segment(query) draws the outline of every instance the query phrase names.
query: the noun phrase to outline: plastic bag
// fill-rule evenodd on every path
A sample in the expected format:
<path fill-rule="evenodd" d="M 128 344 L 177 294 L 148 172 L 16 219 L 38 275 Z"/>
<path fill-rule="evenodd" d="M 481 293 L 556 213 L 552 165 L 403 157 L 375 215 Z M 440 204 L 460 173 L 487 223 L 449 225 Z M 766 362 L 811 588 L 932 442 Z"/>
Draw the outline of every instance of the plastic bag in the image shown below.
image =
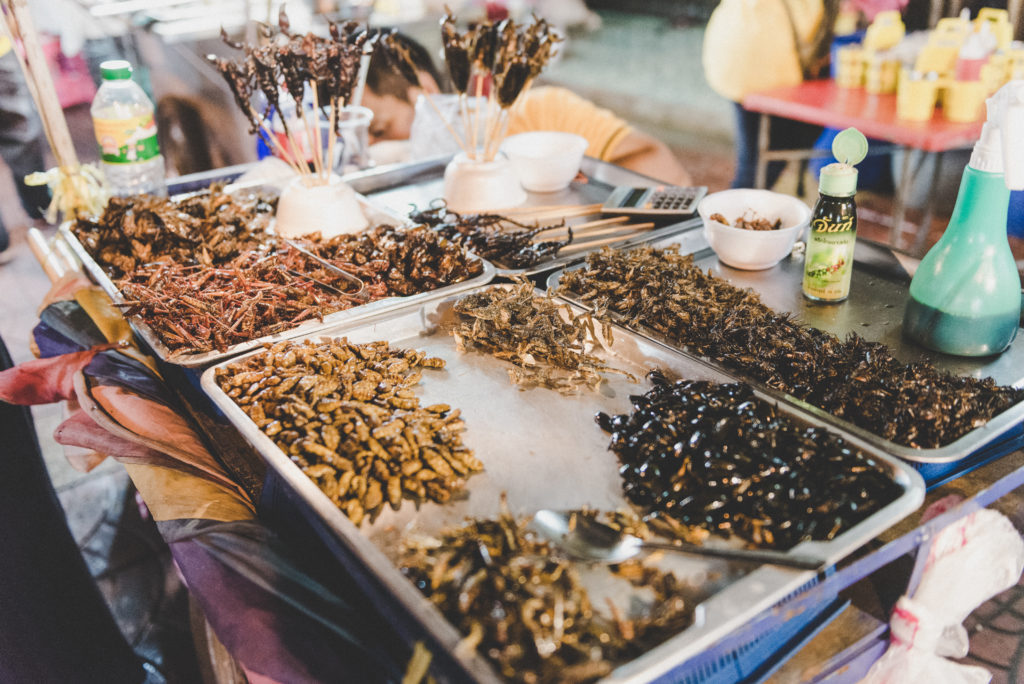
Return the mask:
<path fill-rule="evenodd" d="M 1024 568 L 1024 541 L 1011 522 L 998 512 L 985 509 L 976 512 L 944 528 L 933 540 L 921 581 L 913 597 L 903 596 L 897 603 L 891 619 L 891 644 L 885 654 L 874 664 L 860 684 L 902 684 L 908 682 L 941 682 L 945 684 L 987 684 L 992 675 L 984 668 L 956 663 L 946 659 L 966 656 L 969 647 L 968 636 L 962 623 L 969 614 L 986 600 L 1012 586 L 1018 581 Z"/>

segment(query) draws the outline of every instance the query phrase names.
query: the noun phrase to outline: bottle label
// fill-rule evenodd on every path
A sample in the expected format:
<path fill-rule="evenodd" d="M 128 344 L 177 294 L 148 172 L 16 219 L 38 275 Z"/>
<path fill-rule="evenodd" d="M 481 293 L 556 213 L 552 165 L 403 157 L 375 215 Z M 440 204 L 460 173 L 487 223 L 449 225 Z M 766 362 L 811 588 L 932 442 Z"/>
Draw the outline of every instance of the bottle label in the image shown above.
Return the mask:
<path fill-rule="evenodd" d="M 95 134 L 100 148 L 102 161 L 115 164 L 127 164 L 146 161 L 159 155 L 159 149 L 156 124 L 152 113 L 125 119 L 94 119 Z"/>
<path fill-rule="evenodd" d="M 805 294 L 815 299 L 827 301 L 838 301 L 846 298 L 849 293 L 856 236 L 854 216 L 846 216 L 839 220 L 820 217 L 813 219 L 805 259 L 805 270 L 803 282 L 803 290 Z"/>

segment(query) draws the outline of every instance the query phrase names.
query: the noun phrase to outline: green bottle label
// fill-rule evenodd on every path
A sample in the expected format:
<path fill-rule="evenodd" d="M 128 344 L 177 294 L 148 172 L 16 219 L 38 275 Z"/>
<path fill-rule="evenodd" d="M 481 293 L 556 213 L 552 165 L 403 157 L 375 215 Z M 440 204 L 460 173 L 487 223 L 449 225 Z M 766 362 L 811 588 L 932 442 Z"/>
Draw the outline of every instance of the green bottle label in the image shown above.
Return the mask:
<path fill-rule="evenodd" d="M 809 298 L 822 301 L 841 301 L 849 295 L 856 238 L 856 216 L 852 201 L 828 207 L 818 207 L 823 211 L 816 211 L 810 226 L 810 235 L 806 252 L 803 291 Z"/>
<path fill-rule="evenodd" d="M 157 131 L 152 113 L 124 119 L 94 119 L 94 127 L 103 162 L 117 164 L 125 164 L 146 161 L 155 157 L 159 154 Z"/>

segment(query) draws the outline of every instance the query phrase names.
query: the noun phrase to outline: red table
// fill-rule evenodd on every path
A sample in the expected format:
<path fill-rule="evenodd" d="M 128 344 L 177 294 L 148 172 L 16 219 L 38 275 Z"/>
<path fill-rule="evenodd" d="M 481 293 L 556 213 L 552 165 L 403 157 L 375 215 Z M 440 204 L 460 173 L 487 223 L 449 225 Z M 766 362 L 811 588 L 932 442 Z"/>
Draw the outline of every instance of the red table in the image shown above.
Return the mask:
<path fill-rule="evenodd" d="M 929 122 L 900 121 L 896 114 L 896 95 L 869 94 L 863 89 L 839 88 L 833 79 L 806 82 L 798 86 L 778 89 L 747 95 L 743 101 L 744 108 L 761 114 L 758 144 L 759 153 L 755 186 L 764 188 L 767 163 L 772 160 L 805 159 L 820 155 L 810 150 L 769 150 L 769 116 L 777 116 L 831 128 L 856 127 L 869 138 L 885 141 L 903 150 L 903 171 L 896 193 L 890 240 L 894 246 L 899 246 L 907 196 L 913 179 L 920 169 L 924 154 L 911 172 L 909 149 L 916 149 L 936 155 L 923 219 L 911 251 L 920 250 L 932 217 L 932 195 L 944 151 L 972 146 L 980 135 L 983 122 L 957 123 L 946 121 L 938 109 Z"/>

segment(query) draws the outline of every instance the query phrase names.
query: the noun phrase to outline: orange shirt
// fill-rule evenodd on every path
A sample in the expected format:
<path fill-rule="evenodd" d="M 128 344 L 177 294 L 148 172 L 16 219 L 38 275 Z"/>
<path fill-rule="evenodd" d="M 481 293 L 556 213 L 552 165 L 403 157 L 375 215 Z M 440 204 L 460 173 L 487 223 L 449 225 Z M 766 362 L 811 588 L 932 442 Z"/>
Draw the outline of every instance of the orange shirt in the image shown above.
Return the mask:
<path fill-rule="evenodd" d="M 585 154 L 603 161 L 613 161 L 615 149 L 631 130 L 626 122 L 608 110 L 600 107 L 564 88 L 549 86 L 530 88 L 514 106 L 509 119 L 508 135 L 534 131 L 558 131 L 578 134 L 590 142 Z"/>

